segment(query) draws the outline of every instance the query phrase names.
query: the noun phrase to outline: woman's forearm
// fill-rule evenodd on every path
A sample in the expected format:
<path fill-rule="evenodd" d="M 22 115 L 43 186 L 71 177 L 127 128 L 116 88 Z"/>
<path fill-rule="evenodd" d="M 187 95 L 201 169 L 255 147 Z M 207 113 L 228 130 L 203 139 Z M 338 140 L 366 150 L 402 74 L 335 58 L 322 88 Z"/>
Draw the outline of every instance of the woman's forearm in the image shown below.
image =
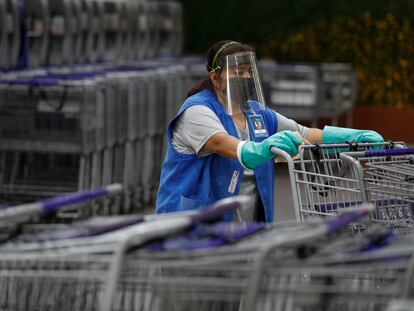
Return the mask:
<path fill-rule="evenodd" d="M 309 143 L 314 144 L 318 144 L 322 143 L 322 130 L 317 128 L 309 128 L 307 135 L 305 138 Z"/>
<path fill-rule="evenodd" d="M 229 158 L 237 158 L 237 146 L 240 142 L 240 140 L 226 133 L 217 133 L 210 138 L 203 147 L 204 150 Z"/>

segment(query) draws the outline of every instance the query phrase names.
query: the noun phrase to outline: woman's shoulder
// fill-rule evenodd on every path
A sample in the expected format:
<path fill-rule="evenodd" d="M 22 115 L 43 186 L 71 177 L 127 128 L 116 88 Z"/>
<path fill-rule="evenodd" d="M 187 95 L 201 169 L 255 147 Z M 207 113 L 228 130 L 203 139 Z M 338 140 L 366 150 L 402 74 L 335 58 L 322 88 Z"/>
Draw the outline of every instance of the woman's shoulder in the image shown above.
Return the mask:
<path fill-rule="evenodd" d="M 194 94 L 187 98 L 185 102 L 197 102 L 204 103 L 209 101 L 216 100 L 216 97 L 213 91 L 209 89 L 204 89 Z"/>
<path fill-rule="evenodd" d="M 187 98 L 184 103 L 182 109 L 186 109 L 192 106 L 205 106 L 212 110 L 212 111 L 216 111 L 217 107 L 216 107 L 218 103 L 215 95 L 214 92 L 208 89 L 205 89 Z"/>

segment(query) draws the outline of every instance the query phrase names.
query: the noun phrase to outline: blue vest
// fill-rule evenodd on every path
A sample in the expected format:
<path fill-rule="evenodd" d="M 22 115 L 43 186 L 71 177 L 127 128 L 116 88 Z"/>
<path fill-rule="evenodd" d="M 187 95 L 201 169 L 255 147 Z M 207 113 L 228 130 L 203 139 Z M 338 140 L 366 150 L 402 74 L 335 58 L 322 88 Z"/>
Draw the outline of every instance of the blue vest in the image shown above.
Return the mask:
<path fill-rule="evenodd" d="M 170 123 L 168 127 L 168 147 L 161 174 L 160 183 L 156 205 L 156 213 L 163 213 L 204 208 L 218 200 L 239 194 L 240 184 L 243 178 L 244 169 L 237 159 L 228 158 L 215 154 L 199 158 L 196 154 L 182 154 L 177 152 L 172 145 L 172 132 L 175 121 L 186 109 L 194 105 L 201 105 L 209 107 L 219 118 L 228 134 L 238 138 L 237 130 L 231 116 L 227 115 L 212 90 L 205 89 L 193 95 L 186 100 L 176 116 Z M 274 162 L 270 160 L 255 169 L 256 184 L 264 207 L 265 221 L 272 222 L 274 218 Z M 269 135 L 274 134 L 277 130 L 277 118 L 271 110 L 263 110 L 255 113 L 262 115 Z M 251 141 L 260 141 L 266 138 L 255 138 L 250 122 L 248 122 Z M 230 221 L 234 216 L 230 213 L 223 218 Z"/>

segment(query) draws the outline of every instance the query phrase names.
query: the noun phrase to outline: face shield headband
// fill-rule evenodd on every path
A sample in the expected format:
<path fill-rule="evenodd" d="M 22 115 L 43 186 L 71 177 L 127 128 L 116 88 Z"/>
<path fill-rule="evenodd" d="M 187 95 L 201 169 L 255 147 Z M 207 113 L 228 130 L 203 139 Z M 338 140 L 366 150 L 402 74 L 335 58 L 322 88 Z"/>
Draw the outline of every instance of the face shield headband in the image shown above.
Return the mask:
<path fill-rule="evenodd" d="M 240 44 L 238 42 L 234 41 L 230 41 L 226 43 L 222 45 L 222 46 L 215 54 L 213 58 L 212 64 L 211 66 L 211 70 L 214 71 L 222 69 L 221 66 L 217 65 L 216 66 L 216 62 L 219 57 L 224 50 L 232 45 L 236 44 Z"/>

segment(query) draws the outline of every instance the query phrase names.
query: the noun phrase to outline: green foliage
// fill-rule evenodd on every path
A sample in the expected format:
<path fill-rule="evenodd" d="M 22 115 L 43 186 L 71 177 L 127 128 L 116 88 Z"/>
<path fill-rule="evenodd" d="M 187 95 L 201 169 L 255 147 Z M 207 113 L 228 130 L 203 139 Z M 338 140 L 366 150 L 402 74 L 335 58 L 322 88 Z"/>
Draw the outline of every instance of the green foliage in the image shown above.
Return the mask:
<path fill-rule="evenodd" d="M 390 13 L 398 20 L 408 19 L 414 21 L 414 1 L 410 0 L 348 0 L 344 1 L 332 0 L 202 0 L 178 0 L 183 4 L 184 14 L 184 23 L 186 35 L 185 52 L 190 54 L 197 53 L 204 53 L 213 42 L 223 39 L 231 39 L 253 44 L 259 46 L 274 38 L 286 38 L 295 33 L 304 29 L 316 21 L 323 21 L 328 22 L 339 18 L 357 17 L 368 11 L 374 19 L 383 18 Z"/>
<path fill-rule="evenodd" d="M 358 103 L 395 106 L 400 107 L 414 104 L 413 72 L 408 71 L 413 61 L 413 26 L 409 21 L 414 19 L 414 0 L 350 0 L 344 1 L 330 0 L 181 0 L 184 10 L 184 24 L 186 33 L 185 50 L 187 54 L 204 54 L 208 47 L 217 40 L 228 39 L 236 40 L 254 45 L 258 50 L 259 57 L 270 57 L 282 62 L 288 61 L 297 62 L 349 62 L 355 66 L 360 87 Z"/>
<path fill-rule="evenodd" d="M 381 19 L 374 19 L 368 12 L 357 18 L 339 18 L 330 22 L 319 21 L 285 39 L 274 39 L 261 46 L 260 50 L 263 56 L 281 61 L 336 62 L 343 62 L 352 63 L 355 67 L 359 85 L 358 103 L 365 105 L 378 105 L 402 107 L 414 104 L 414 72 L 411 68 L 413 64 L 414 46 L 414 29 L 412 24 L 407 20 L 399 22 L 390 14 Z"/>

